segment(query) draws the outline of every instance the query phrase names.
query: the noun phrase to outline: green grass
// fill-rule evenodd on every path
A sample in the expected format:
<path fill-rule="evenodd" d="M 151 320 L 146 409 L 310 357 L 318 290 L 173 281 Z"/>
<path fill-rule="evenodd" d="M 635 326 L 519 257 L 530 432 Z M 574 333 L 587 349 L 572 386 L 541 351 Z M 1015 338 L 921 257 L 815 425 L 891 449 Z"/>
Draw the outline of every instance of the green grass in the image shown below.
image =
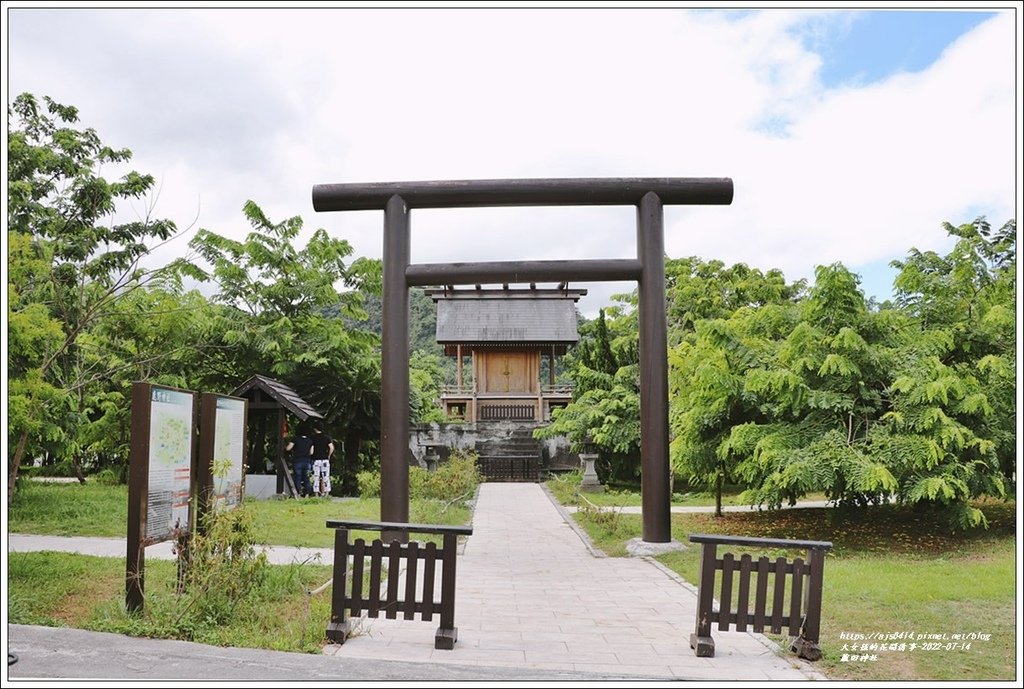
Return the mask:
<path fill-rule="evenodd" d="M 48 483 L 25 481 L 20 484 L 9 511 L 8 532 L 15 533 L 70 536 L 126 537 L 128 490 L 124 485 L 106 486 L 91 482 L 84 485 L 76 483 Z M 333 531 L 326 528 L 325 523 L 328 519 L 348 519 L 378 521 L 380 516 L 379 498 L 371 498 L 336 501 L 325 498 L 309 498 L 300 500 L 247 500 L 256 522 L 256 538 L 259 543 L 305 547 L 333 547 Z M 410 522 L 436 524 L 459 525 L 468 523 L 471 515 L 468 507 L 458 503 L 448 506 L 439 500 L 415 499 L 410 502 Z M 366 538 L 369 533 L 355 534 Z"/>
<path fill-rule="evenodd" d="M 245 502 L 254 512 L 257 541 L 262 543 L 281 544 L 303 547 L 331 548 L 334 544 L 334 531 L 325 527 L 326 520 L 341 519 L 379 521 L 380 515 L 379 498 L 359 498 L 341 501 L 333 501 L 326 498 L 309 498 L 300 500 L 255 500 Z M 445 508 L 445 503 L 437 500 L 417 499 L 410 502 L 410 523 L 453 525 L 467 524 L 471 516 L 469 508 L 461 504 L 454 504 Z M 374 538 L 373 532 L 353 532 L 352 537 Z M 424 535 L 414 536 L 418 540 L 431 540 Z"/>
<path fill-rule="evenodd" d="M 46 483 L 24 479 L 19 484 L 8 512 L 8 531 L 12 533 L 24 533 L 69 536 L 125 537 L 127 532 L 127 516 L 128 494 L 127 487 L 123 485 L 107 486 L 91 481 L 83 485 L 78 483 Z"/>
<path fill-rule="evenodd" d="M 10 553 L 8 561 L 8 615 L 10 623 L 68 627 L 156 638 L 176 638 L 208 644 L 315 653 L 323 648 L 326 623 L 330 618 L 330 588 L 314 597 L 306 593 L 331 578 L 331 567 L 306 565 L 271 566 L 265 580 L 235 609 L 226 623 L 197 623 L 184 615 L 175 592 L 176 562 L 152 559 L 146 566 L 146 602 L 142 615 L 129 615 L 124 608 L 125 571 L 123 559 L 50 552 L 30 553 Z"/>
<path fill-rule="evenodd" d="M 835 547 L 825 562 L 821 645 L 825 655 L 817 666 L 831 678 L 858 680 L 1007 680 L 1015 677 L 1015 503 L 979 503 L 990 521 L 990 529 L 952 535 L 933 514 L 888 506 L 859 510 L 813 509 L 731 514 L 719 519 L 707 514 L 677 514 L 672 516 L 673 537 L 683 542 L 691 533 L 713 533 L 761 537 L 833 541 Z M 843 643 L 839 633 L 902 632 L 918 634 L 990 633 L 990 641 L 973 641 L 970 651 L 880 651 L 876 662 L 841 662 Z M 625 541 L 641 534 L 640 516 L 590 510 L 578 512 L 576 517 L 600 548 L 612 555 L 625 555 Z M 700 549 L 692 544 L 687 550 L 662 556 L 658 559 L 692 583 L 697 581 Z M 774 557 L 785 551 L 759 551 Z"/>
<path fill-rule="evenodd" d="M 599 493 L 583 493 L 586 499 L 599 507 L 624 506 L 632 507 L 642 505 L 640 489 L 627 486 L 619 487 L 606 486 L 604 491 Z M 545 484 L 562 505 L 578 505 L 582 502 L 578 490 L 582 475 L 578 471 L 551 478 Z M 690 490 L 673 494 L 671 504 L 675 506 L 715 506 L 715 493 L 710 491 Z M 723 491 L 722 502 L 723 506 L 741 506 L 749 504 L 739 499 L 742 490 L 736 487 L 730 486 Z M 825 500 L 824 494 L 814 493 L 806 495 L 803 500 Z"/>

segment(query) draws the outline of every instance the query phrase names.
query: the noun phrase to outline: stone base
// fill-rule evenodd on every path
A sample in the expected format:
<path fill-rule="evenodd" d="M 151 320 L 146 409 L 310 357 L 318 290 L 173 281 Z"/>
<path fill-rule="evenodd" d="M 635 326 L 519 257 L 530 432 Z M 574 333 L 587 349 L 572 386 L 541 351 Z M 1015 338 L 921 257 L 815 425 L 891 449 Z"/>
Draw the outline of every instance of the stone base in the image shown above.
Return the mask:
<path fill-rule="evenodd" d="M 809 661 L 815 661 L 820 660 L 822 656 L 822 652 L 819 647 L 815 642 L 809 641 L 801 637 L 796 637 L 791 640 L 790 650 L 799 657 Z"/>
<path fill-rule="evenodd" d="M 713 638 L 709 636 L 699 636 L 696 634 L 691 634 L 690 639 L 690 647 L 694 650 L 697 657 L 714 657 L 715 653 L 715 644 Z"/>
<path fill-rule="evenodd" d="M 344 644 L 352 629 L 351 620 L 346 620 L 342 622 L 330 622 L 326 630 L 326 637 L 334 643 L 340 644 Z"/>
<path fill-rule="evenodd" d="M 458 632 L 457 628 L 446 629 L 438 628 L 435 635 L 435 649 L 448 650 L 453 650 L 458 637 Z"/>
<path fill-rule="evenodd" d="M 645 541 L 640 538 L 634 538 L 627 542 L 626 549 L 630 555 L 636 557 L 655 556 L 670 552 L 685 550 L 686 546 L 682 543 L 674 539 L 668 542 L 660 543 L 654 543 Z"/>
<path fill-rule="evenodd" d="M 586 483 L 581 483 L 579 487 L 580 492 L 589 493 L 603 493 L 605 490 L 605 486 L 599 483 L 588 484 Z"/>

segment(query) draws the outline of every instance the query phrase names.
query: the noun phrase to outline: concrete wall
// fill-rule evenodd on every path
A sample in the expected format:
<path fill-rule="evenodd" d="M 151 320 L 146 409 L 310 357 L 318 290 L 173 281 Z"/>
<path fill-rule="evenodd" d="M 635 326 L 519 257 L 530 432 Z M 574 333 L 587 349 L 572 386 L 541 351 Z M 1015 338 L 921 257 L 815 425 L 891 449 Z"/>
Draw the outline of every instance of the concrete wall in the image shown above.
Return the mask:
<path fill-rule="evenodd" d="M 257 499 L 266 499 L 275 497 L 277 479 L 276 475 L 250 474 L 245 475 L 245 496 Z"/>
<path fill-rule="evenodd" d="M 411 426 L 410 433 L 409 454 L 410 464 L 427 467 L 426 455 L 432 449 L 442 461 L 448 457 L 453 449 L 474 450 L 478 443 L 494 443 L 510 439 L 516 434 L 522 435 L 535 429 L 542 424 L 503 421 L 499 422 L 455 423 L 436 423 Z M 571 452 L 569 440 L 562 436 L 535 441 L 541 448 L 543 468 L 555 471 L 565 471 L 580 468 L 579 455 Z"/>

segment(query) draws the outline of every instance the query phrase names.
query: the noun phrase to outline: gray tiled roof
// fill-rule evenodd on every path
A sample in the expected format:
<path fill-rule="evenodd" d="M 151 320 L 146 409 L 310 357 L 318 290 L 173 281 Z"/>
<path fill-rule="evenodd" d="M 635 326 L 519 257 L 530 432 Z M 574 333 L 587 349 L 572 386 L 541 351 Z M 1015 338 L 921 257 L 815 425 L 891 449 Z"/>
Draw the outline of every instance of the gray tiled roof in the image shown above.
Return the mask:
<path fill-rule="evenodd" d="M 479 299 L 439 299 L 437 303 L 437 341 L 442 344 L 453 343 L 494 343 L 498 342 L 549 343 L 574 343 L 578 341 L 577 322 L 573 299 Z"/>
<path fill-rule="evenodd" d="M 324 418 L 316 409 L 302 398 L 291 388 L 282 382 L 260 375 L 254 375 L 232 392 L 233 396 L 244 396 L 256 387 L 266 393 L 302 421 L 312 418 L 321 419 Z"/>

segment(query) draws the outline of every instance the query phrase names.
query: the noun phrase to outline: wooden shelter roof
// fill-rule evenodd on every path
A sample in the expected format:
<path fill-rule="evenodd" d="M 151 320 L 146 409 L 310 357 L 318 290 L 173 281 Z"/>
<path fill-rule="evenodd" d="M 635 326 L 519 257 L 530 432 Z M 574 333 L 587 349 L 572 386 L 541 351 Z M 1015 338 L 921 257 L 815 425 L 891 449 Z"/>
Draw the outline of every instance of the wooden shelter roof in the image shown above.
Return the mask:
<path fill-rule="evenodd" d="M 231 394 L 238 397 L 248 397 L 256 390 L 260 390 L 297 417 L 301 422 L 310 419 L 323 419 L 322 415 L 291 388 L 280 381 L 260 375 L 254 375 L 234 390 Z"/>

